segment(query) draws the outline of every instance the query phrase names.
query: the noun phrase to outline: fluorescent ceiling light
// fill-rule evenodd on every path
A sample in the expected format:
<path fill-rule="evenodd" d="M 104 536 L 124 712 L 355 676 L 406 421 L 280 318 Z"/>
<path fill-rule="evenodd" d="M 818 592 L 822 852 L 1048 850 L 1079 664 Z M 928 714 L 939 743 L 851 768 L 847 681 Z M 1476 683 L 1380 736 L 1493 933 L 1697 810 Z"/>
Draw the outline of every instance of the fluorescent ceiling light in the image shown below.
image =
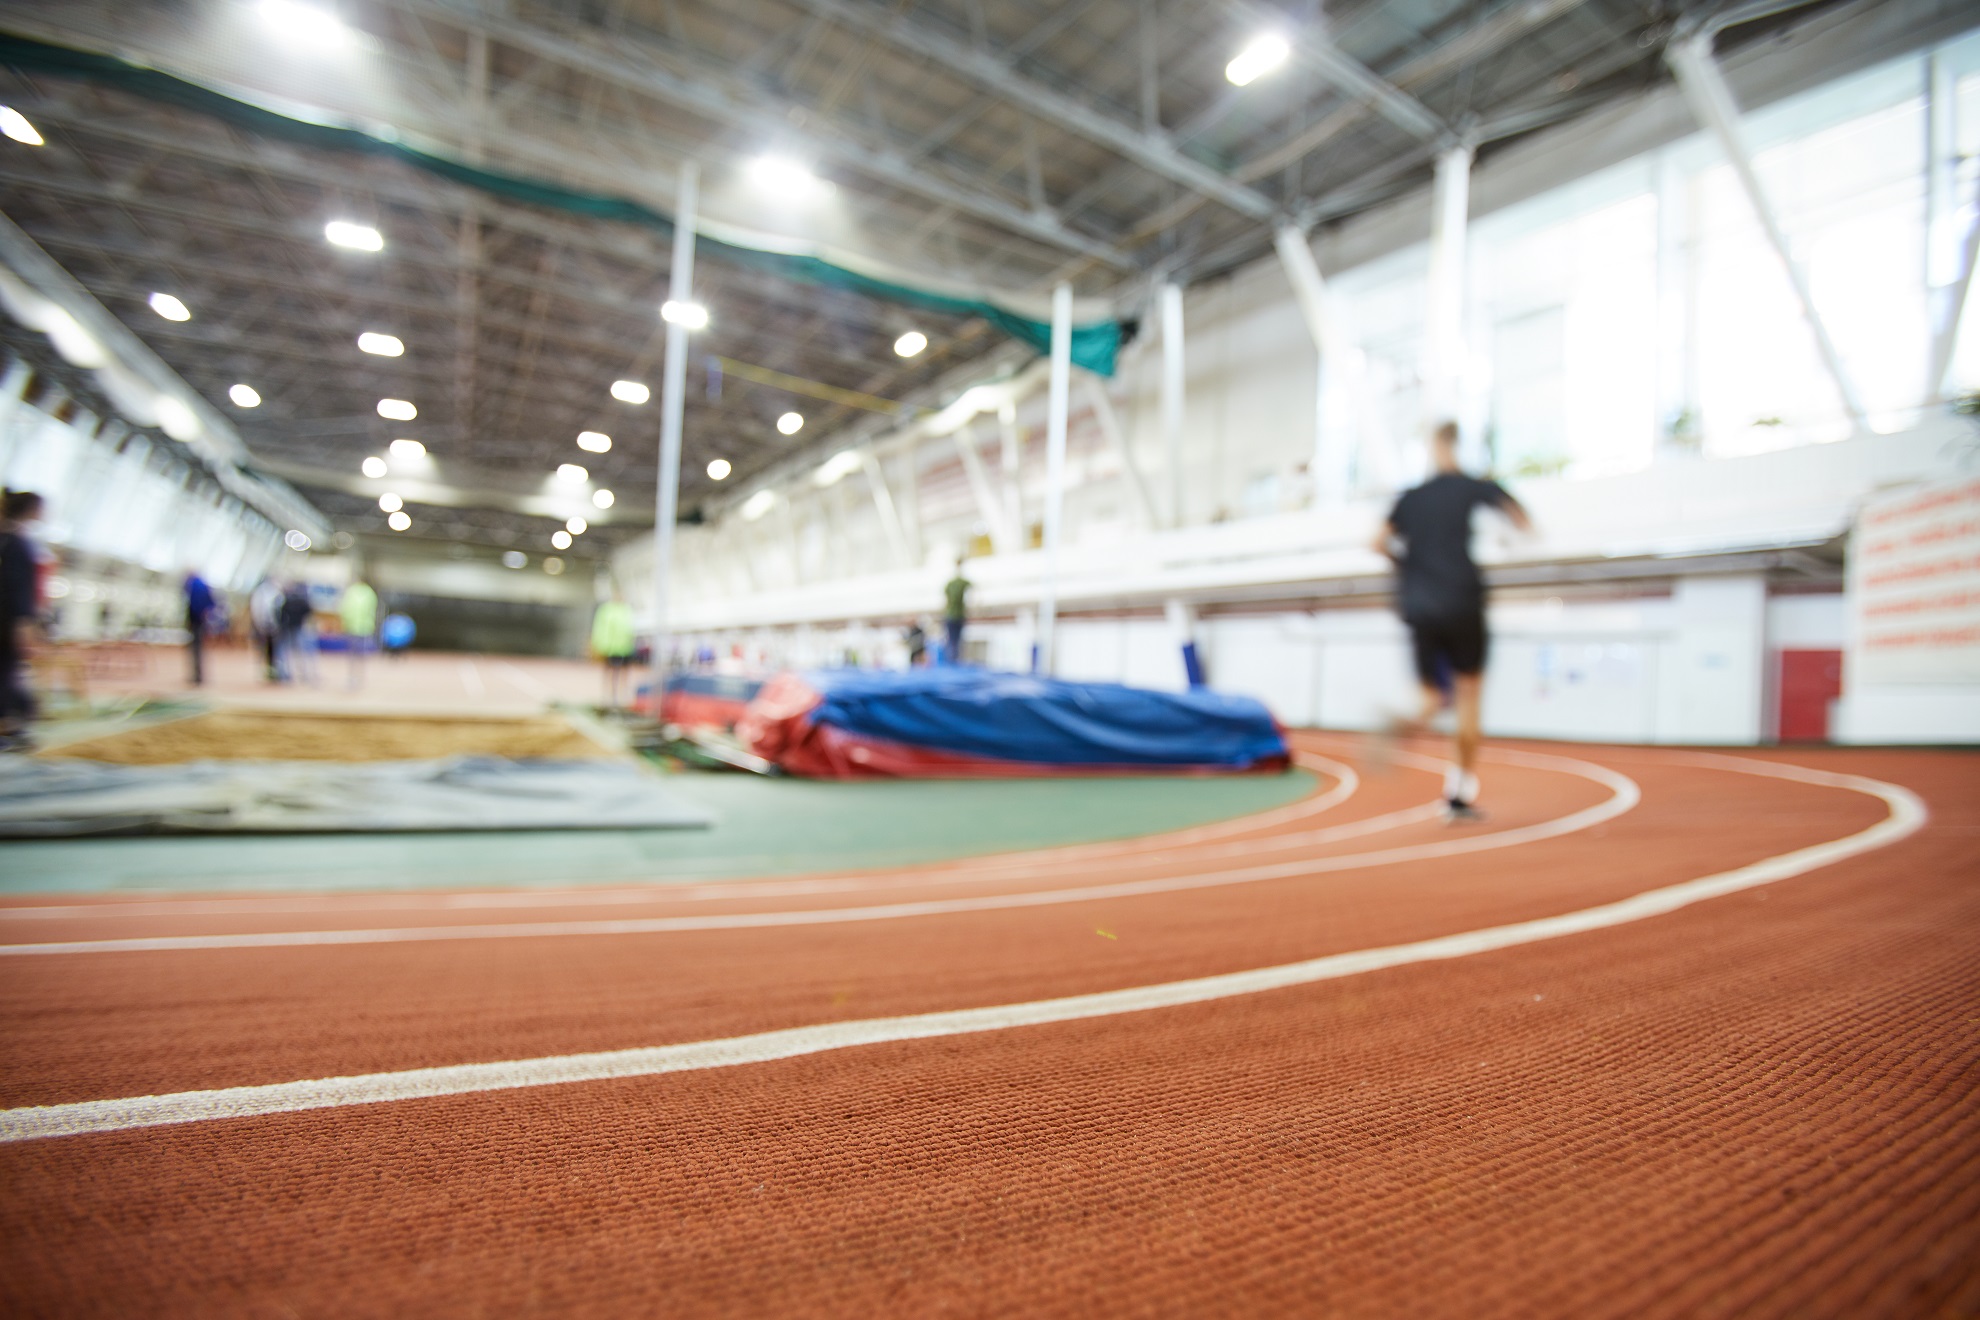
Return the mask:
<path fill-rule="evenodd" d="M 203 427 L 199 419 L 187 405 L 178 398 L 168 395 L 159 395 L 155 405 L 158 424 L 170 438 L 189 443 L 203 432 Z"/>
<path fill-rule="evenodd" d="M 1283 36 L 1276 34 L 1265 34 L 1252 39 L 1226 67 L 1226 77 L 1233 85 L 1244 86 L 1284 65 L 1290 54 L 1290 44 Z"/>
<path fill-rule="evenodd" d="M 154 292 L 149 295 L 148 303 L 157 314 L 166 319 L 177 322 L 184 322 L 191 318 L 191 312 L 180 299 L 172 295 L 160 292 Z"/>
<path fill-rule="evenodd" d="M 417 417 L 417 409 L 411 402 L 392 398 L 385 398 L 378 401 L 376 408 L 379 415 L 391 420 L 403 421 L 412 420 Z"/>
<path fill-rule="evenodd" d="M 576 442 L 581 449 L 594 453 L 605 453 L 611 449 L 612 443 L 610 436 L 594 431 L 583 431 L 578 434 Z"/>
<path fill-rule="evenodd" d="M 409 515 L 402 511 L 394 511 L 389 516 L 387 521 L 391 529 L 395 531 L 404 531 L 410 529 L 411 523 Z"/>
<path fill-rule="evenodd" d="M 229 388 L 229 397 L 236 406 L 244 409 L 258 407 L 263 399 L 256 390 L 244 383 L 237 383 Z"/>
<path fill-rule="evenodd" d="M 312 544 L 311 539 L 304 533 L 297 529 L 289 529 L 284 536 L 284 543 L 292 550 L 298 552 L 304 552 L 310 549 Z"/>
<path fill-rule="evenodd" d="M 596 508 L 604 509 L 609 508 L 614 504 L 614 493 L 608 489 L 599 489 L 593 493 L 592 500 Z"/>
<path fill-rule="evenodd" d="M 372 478 L 382 478 L 387 474 L 388 468 L 384 459 L 377 456 L 367 456 L 361 464 L 361 470 L 364 476 Z"/>
<path fill-rule="evenodd" d="M 338 16 L 326 9 L 296 0 L 262 0 L 260 11 L 263 17 L 281 36 L 297 45 L 314 44 L 343 45 L 352 34 Z"/>
<path fill-rule="evenodd" d="M 904 358 L 911 358 L 924 351 L 928 343 L 927 337 L 921 332 L 911 330 L 901 335 L 894 343 L 894 352 Z"/>
<path fill-rule="evenodd" d="M 663 303 L 660 314 L 664 320 L 690 330 L 698 330 L 706 327 L 709 321 L 709 310 L 702 304 L 690 302 L 680 302 L 670 299 Z"/>
<path fill-rule="evenodd" d="M 587 469 L 581 465 L 569 463 L 563 463 L 556 468 L 555 476 L 558 480 L 571 483 L 582 483 L 588 480 L 589 474 Z"/>
<path fill-rule="evenodd" d="M 574 536 L 582 534 L 588 530 L 588 524 L 584 518 L 575 516 L 567 520 L 566 530 Z"/>
<path fill-rule="evenodd" d="M 21 114 L 10 107 L 0 106 L 0 133 L 15 141 L 25 145 L 36 146 L 44 145 L 44 139 L 29 121 Z"/>
<path fill-rule="evenodd" d="M 764 191 L 784 200 L 807 200 L 830 193 L 833 185 L 818 177 L 805 163 L 787 156 L 770 154 L 753 158 L 745 168 L 750 180 Z"/>
<path fill-rule="evenodd" d="M 504 553 L 502 557 L 502 563 L 507 567 L 513 569 L 521 569 L 527 566 L 527 557 L 522 551 L 511 550 Z"/>
<path fill-rule="evenodd" d="M 830 458 L 814 474 L 814 483 L 821 487 L 829 487 L 861 466 L 861 458 L 857 450 L 842 450 Z"/>
<path fill-rule="evenodd" d="M 761 518 L 774 507 L 777 498 L 774 491 L 766 488 L 755 493 L 742 504 L 739 511 L 745 521 L 754 521 Z"/>
<path fill-rule="evenodd" d="M 793 411 L 782 414 L 777 421 L 777 428 L 780 433 L 786 435 L 792 435 L 798 432 L 804 424 L 804 418 L 799 414 Z"/>
<path fill-rule="evenodd" d="M 357 345 L 365 353 L 382 356 L 397 357 L 404 354 L 404 344 L 400 339 L 392 335 L 374 332 L 364 332 L 358 337 Z"/>
<path fill-rule="evenodd" d="M 395 493 L 387 492 L 379 496 L 378 503 L 379 507 L 383 512 L 392 513 L 397 512 L 403 508 L 403 499 Z"/>
<path fill-rule="evenodd" d="M 725 459 L 718 458 L 711 461 L 707 466 L 707 473 L 710 478 L 717 481 L 725 480 L 732 470 L 730 462 Z"/>
<path fill-rule="evenodd" d="M 640 382 L 628 380 L 616 380 L 609 389 L 615 399 L 634 405 L 643 405 L 650 399 L 650 390 L 646 385 Z"/>
<path fill-rule="evenodd" d="M 405 461 L 414 461 L 425 457 L 427 451 L 422 442 L 414 439 L 399 438 L 392 441 L 390 447 L 391 457 Z"/>
<path fill-rule="evenodd" d="M 376 228 L 358 223 L 338 220 L 327 223 L 324 231 L 326 239 L 333 244 L 344 248 L 377 253 L 384 245 L 382 236 Z"/>
<path fill-rule="evenodd" d="M 551 535 L 551 544 L 557 549 L 562 550 L 570 548 L 572 541 L 571 535 L 567 530 L 559 529 Z"/>

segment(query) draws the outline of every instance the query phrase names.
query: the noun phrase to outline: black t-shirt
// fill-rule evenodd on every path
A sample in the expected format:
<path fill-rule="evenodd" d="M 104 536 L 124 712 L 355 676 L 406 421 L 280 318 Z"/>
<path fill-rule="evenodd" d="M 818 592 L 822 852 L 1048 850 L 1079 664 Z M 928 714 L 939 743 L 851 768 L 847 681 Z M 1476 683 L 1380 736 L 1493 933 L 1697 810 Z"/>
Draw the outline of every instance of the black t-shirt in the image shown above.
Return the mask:
<path fill-rule="evenodd" d="M 1497 483 L 1457 473 L 1442 473 L 1401 495 L 1389 516 L 1389 523 L 1405 545 L 1399 565 L 1398 607 L 1405 620 L 1458 620 L 1482 612 L 1485 594 L 1482 578 L 1470 554 L 1472 512 L 1480 506 L 1505 507 L 1512 499 Z"/>
<path fill-rule="evenodd" d="M 12 532 L 0 532 L 0 626 L 5 628 L 4 636 L 0 636 L 0 649 L 13 646 L 13 625 L 19 620 L 35 617 L 38 589 L 38 568 L 32 544 L 24 537 Z"/>

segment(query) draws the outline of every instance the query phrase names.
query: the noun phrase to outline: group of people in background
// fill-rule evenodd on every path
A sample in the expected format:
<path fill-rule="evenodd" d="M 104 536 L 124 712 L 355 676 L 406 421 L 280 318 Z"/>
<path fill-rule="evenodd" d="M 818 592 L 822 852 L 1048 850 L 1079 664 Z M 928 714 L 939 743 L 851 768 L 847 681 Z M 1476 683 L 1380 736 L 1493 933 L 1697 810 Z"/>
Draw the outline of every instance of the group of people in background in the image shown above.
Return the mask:
<path fill-rule="evenodd" d="M 0 496 L 0 751 L 28 750 L 33 746 L 28 728 L 37 708 L 27 677 L 27 665 L 43 631 L 44 583 L 49 557 L 34 535 L 44 514 L 44 500 L 34 492 L 8 491 Z"/>

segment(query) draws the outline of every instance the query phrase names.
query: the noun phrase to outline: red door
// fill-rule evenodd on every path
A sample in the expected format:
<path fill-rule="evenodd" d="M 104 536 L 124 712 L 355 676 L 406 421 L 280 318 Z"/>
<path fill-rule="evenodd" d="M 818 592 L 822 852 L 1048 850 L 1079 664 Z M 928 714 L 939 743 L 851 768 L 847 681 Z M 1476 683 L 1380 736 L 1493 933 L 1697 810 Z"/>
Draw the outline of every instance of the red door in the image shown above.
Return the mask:
<path fill-rule="evenodd" d="M 1783 742 L 1827 741 L 1829 735 L 1829 707 L 1832 700 L 1840 696 L 1842 688 L 1842 651 L 1826 649 L 1785 649 L 1780 652 L 1780 678 L 1778 719 L 1779 739 Z"/>

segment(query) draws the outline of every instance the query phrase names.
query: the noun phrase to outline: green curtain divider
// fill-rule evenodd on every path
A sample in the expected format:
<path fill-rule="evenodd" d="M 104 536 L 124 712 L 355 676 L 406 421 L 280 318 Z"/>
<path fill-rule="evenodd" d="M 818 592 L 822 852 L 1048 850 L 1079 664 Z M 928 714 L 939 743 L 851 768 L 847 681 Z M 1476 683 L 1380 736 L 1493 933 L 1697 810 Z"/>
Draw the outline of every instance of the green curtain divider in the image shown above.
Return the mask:
<path fill-rule="evenodd" d="M 252 132 L 316 148 L 386 157 L 503 200 L 646 227 L 671 235 L 672 217 L 626 198 L 571 189 L 554 183 L 486 170 L 357 130 L 309 122 L 271 111 L 184 79 L 109 56 L 0 32 L 0 62 L 25 72 L 53 74 L 107 86 L 145 98 L 206 114 Z M 876 278 L 817 257 L 748 247 L 705 236 L 697 237 L 697 251 L 719 260 L 762 270 L 795 282 L 850 290 L 896 304 L 950 314 L 980 316 L 1005 334 L 1043 354 L 1050 351 L 1050 323 L 1023 317 L 987 301 L 954 296 Z M 1114 375 L 1122 334 L 1121 323 L 1111 320 L 1073 327 L 1071 355 L 1074 364 L 1106 377 Z"/>

